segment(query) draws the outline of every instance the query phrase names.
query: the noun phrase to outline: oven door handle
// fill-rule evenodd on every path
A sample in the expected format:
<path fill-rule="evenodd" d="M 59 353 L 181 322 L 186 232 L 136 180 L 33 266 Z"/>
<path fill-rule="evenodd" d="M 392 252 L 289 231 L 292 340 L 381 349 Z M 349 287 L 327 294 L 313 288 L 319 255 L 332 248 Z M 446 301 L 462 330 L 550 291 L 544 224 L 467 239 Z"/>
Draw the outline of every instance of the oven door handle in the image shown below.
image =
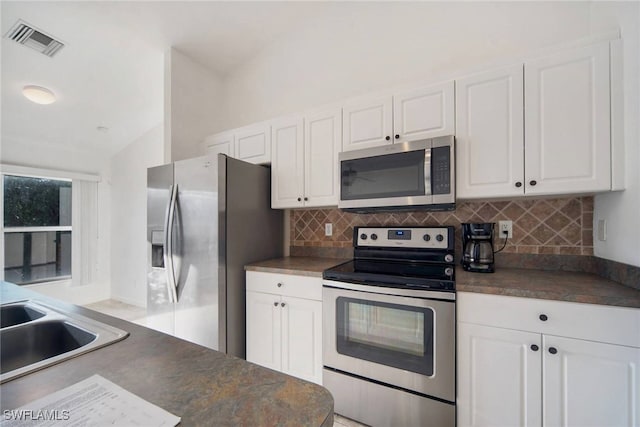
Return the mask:
<path fill-rule="evenodd" d="M 403 297 L 411 297 L 425 299 L 432 299 L 449 301 L 454 302 L 456 299 L 456 292 L 417 290 L 413 289 L 391 288 L 379 286 L 373 286 L 350 283 L 325 280 L 322 287 L 329 288 L 351 290 L 376 294 Z"/>

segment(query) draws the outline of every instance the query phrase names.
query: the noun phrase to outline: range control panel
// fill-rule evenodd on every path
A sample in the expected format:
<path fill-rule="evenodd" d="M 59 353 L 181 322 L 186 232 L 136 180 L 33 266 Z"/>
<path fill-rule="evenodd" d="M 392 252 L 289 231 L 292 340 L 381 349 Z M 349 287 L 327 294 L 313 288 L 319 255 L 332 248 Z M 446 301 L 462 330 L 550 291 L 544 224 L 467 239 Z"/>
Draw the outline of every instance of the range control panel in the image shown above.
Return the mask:
<path fill-rule="evenodd" d="M 356 229 L 357 234 L 356 239 L 356 246 L 361 247 L 394 247 L 413 248 L 436 249 L 448 249 L 449 245 L 449 233 L 450 229 L 446 227 L 395 227 L 391 228 L 383 227 L 360 227 Z"/>

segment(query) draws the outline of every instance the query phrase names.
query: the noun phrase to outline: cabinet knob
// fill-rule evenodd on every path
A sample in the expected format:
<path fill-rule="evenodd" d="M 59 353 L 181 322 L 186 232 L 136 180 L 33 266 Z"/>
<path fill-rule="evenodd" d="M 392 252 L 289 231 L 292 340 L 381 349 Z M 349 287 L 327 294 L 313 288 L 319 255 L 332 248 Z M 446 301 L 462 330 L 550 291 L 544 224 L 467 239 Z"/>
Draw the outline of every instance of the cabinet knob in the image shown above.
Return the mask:
<path fill-rule="evenodd" d="M 537 181 L 535 180 L 531 180 L 529 184 L 532 186 L 535 186 L 537 183 Z"/>
<path fill-rule="evenodd" d="M 298 202 L 302 201 L 302 198 L 298 197 L 297 200 Z"/>
<path fill-rule="evenodd" d="M 558 353 L 557 352 L 557 349 L 554 347 L 550 347 L 549 349 L 549 353 L 554 354 Z"/>
<path fill-rule="evenodd" d="M 281 304 L 281 307 L 285 307 L 285 303 L 283 301 Z"/>
<path fill-rule="evenodd" d="M 535 352 L 537 352 L 539 349 L 540 348 L 536 345 L 534 344 L 530 346 L 531 350 Z"/>
<path fill-rule="evenodd" d="M 400 137 L 399 133 L 398 135 L 397 133 L 395 136 L 395 139 L 399 139 Z"/>
<path fill-rule="evenodd" d="M 391 139 L 390 136 L 386 136 L 385 139 L 385 140 L 389 141 Z"/>
<path fill-rule="evenodd" d="M 515 185 L 515 187 L 520 188 L 522 185 L 522 183 L 520 182 L 516 182 Z"/>
<path fill-rule="evenodd" d="M 282 287 L 283 285 L 283 284 L 279 282 L 278 284 L 277 282 L 277 287 Z"/>
<path fill-rule="evenodd" d="M 276 306 L 276 307 L 280 304 L 277 302 L 278 301 L 274 302 L 274 306 Z"/>
<path fill-rule="evenodd" d="M 308 201 L 308 197 L 304 197 L 304 201 Z"/>
<path fill-rule="evenodd" d="M 540 314 L 539 317 L 540 320 L 542 321 L 546 321 L 548 320 L 548 316 L 544 314 Z"/>

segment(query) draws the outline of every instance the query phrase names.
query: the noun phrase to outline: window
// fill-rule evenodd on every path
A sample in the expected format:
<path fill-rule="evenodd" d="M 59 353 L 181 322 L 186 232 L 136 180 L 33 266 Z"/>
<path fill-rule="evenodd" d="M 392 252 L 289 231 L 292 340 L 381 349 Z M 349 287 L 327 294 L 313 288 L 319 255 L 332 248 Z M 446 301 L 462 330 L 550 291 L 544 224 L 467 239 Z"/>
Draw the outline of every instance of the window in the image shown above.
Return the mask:
<path fill-rule="evenodd" d="M 72 182 L 68 180 L 23 176 L 3 175 L 4 280 L 21 285 L 67 279 L 71 279 L 72 265 Z"/>

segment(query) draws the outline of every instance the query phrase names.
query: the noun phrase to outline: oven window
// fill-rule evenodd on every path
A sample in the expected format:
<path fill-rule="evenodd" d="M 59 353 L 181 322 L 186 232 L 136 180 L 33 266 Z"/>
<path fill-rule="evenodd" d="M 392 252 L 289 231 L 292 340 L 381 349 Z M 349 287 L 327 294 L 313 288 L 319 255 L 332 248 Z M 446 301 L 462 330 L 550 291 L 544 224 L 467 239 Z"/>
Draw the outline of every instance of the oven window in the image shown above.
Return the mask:
<path fill-rule="evenodd" d="M 424 173 L 425 155 L 424 149 L 408 152 L 350 160 L 341 162 L 341 200 L 349 200 L 414 196 L 425 195 L 425 177 Z"/>
<path fill-rule="evenodd" d="M 433 351 L 434 311 L 429 308 L 409 306 L 343 297 L 338 297 L 336 301 L 337 349 L 338 353 L 361 359 L 431 376 L 434 371 Z"/>

